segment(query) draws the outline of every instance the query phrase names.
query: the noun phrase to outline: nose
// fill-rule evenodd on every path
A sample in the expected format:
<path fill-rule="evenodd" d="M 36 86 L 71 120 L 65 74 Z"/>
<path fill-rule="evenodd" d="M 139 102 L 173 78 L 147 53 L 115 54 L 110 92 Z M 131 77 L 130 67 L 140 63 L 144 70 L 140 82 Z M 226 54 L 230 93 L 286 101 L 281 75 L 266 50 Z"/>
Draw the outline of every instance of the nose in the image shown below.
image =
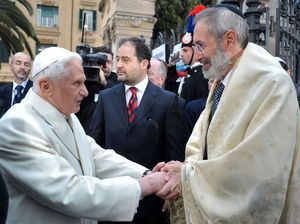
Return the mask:
<path fill-rule="evenodd" d="M 83 88 L 81 89 L 80 94 L 84 97 L 88 96 L 89 93 L 85 85 L 83 83 Z"/>
<path fill-rule="evenodd" d="M 123 67 L 123 65 L 121 61 L 122 60 L 117 60 L 117 66 L 116 64 L 117 68 L 117 69 Z"/>
<path fill-rule="evenodd" d="M 20 68 L 24 69 L 25 68 L 25 64 L 24 63 L 20 63 Z"/>

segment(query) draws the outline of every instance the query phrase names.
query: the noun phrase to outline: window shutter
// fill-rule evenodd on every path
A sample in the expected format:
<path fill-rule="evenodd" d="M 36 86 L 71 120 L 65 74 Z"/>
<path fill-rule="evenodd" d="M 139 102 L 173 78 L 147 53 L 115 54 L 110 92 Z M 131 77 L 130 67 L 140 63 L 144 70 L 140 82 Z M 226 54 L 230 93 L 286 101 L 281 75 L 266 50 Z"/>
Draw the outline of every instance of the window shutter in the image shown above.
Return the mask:
<path fill-rule="evenodd" d="M 79 22 L 79 29 L 82 30 L 82 26 L 83 20 L 82 22 L 83 18 L 83 11 L 84 10 L 80 9 Z"/>
<path fill-rule="evenodd" d="M 96 11 L 93 11 L 93 31 L 96 31 L 96 19 L 97 21 L 96 15 Z"/>

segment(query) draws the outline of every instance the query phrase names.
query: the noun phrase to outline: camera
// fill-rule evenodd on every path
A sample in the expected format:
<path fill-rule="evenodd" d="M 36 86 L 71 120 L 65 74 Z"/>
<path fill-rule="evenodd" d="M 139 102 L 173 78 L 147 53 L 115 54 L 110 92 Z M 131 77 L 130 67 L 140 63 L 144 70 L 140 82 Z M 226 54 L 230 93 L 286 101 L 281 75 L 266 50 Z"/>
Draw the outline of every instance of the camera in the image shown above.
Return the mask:
<path fill-rule="evenodd" d="M 99 74 L 100 70 L 99 65 L 105 66 L 107 61 L 107 57 L 106 53 L 96 52 L 95 48 L 92 47 L 88 45 L 84 45 L 82 46 L 77 46 L 76 48 L 76 52 L 82 57 L 83 61 L 83 66 L 84 72 L 86 76 L 86 81 L 100 82 L 100 79 Z"/>

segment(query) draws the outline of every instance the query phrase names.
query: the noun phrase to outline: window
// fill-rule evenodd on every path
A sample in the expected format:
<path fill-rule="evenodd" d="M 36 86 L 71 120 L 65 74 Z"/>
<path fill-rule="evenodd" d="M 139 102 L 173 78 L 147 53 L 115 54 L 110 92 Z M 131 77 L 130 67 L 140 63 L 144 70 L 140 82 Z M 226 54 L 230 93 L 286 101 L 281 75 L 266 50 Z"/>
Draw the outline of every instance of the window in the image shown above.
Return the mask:
<path fill-rule="evenodd" d="M 6 47 L 2 41 L 0 39 L 0 62 L 7 63 L 9 62 L 9 54 Z"/>
<path fill-rule="evenodd" d="M 42 5 L 38 5 L 37 8 L 37 18 L 36 25 L 42 27 L 58 27 L 58 7 L 46 6 Z"/>
<path fill-rule="evenodd" d="M 42 44 L 38 45 L 37 43 L 36 48 L 36 54 L 40 53 L 41 51 L 49 47 L 54 47 L 58 45 L 54 44 Z"/>
<path fill-rule="evenodd" d="M 96 29 L 96 11 L 86 10 L 82 10 L 81 8 L 80 12 L 80 16 L 79 25 L 80 30 L 82 30 L 83 25 L 86 25 L 86 30 L 89 31 L 95 31 Z M 85 16 L 85 24 L 83 24 L 84 20 L 84 14 Z"/>

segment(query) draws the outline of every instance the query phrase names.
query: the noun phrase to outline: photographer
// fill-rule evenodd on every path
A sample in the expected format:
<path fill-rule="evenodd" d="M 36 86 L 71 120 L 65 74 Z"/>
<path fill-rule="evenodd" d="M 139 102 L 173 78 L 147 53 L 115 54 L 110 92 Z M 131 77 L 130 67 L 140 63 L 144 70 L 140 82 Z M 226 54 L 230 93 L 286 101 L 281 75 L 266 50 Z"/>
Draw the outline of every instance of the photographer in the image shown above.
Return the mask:
<path fill-rule="evenodd" d="M 113 52 L 109 48 L 105 46 L 100 46 L 102 47 L 98 47 L 94 48 L 95 53 L 99 53 L 98 52 L 106 54 L 107 58 L 107 60 L 105 64 L 101 64 L 100 67 L 102 71 L 101 73 L 100 71 L 100 81 L 101 85 L 105 88 L 109 88 L 119 83 L 119 81 L 117 81 L 117 76 L 115 72 L 112 72 L 113 62 Z"/>
<path fill-rule="evenodd" d="M 118 83 L 116 73 L 112 72 L 112 68 L 113 54 L 111 50 L 105 46 L 92 48 L 88 47 L 83 47 L 78 49 L 78 53 L 80 54 L 83 59 L 83 65 L 86 78 L 85 84 L 88 90 L 89 94 L 87 97 L 85 97 L 81 104 L 81 109 L 76 115 L 80 121 L 85 131 L 87 132 L 90 122 L 92 116 L 98 99 L 99 92 L 105 89 L 112 87 Z M 93 51 L 93 54 L 88 54 L 91 50 Z"/>

